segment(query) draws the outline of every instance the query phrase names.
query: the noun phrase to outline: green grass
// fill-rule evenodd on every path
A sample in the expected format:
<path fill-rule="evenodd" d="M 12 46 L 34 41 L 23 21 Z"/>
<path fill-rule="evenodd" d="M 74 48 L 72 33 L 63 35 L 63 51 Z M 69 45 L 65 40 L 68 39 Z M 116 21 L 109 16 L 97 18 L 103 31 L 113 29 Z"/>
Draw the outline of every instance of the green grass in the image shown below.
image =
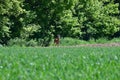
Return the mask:
<path fill-rule="evenodd" d="M 63 38 L 62 39 L 61 37 L 59 46 L 70 46 L 79 45 L 84 44 L 82 45 L 87 44 L 98 44 L 101 43 L 99 44 L 109 43 L 107 44 L 112 43 L 120 43 L 120 38 L 115 38 L 111 40 L 109 40 L 105 38 L 101 38 L 96 40 L 96 41 L 93 39 L 92 39 L 88 41 L 81 40 L 67 37 Z M 51 46 L 54 46 L 54 39 L 51 43 Z"/>
<path fill-rule="evenodd" d="M 105 38 L 99 38 L 101 39 L 97 39 L 96 42 L 93 40 L 88 41 L 91 43 L 120 43 L 120 38 L 114 38 L 110 40 L 109 40 Z"/>
<path fill-rule="evenodd" d="M 119 80 L 120 78 L 120 48 L 118 47 L 58 47 L 38 48 L 28 48 L 12 47 L 10 48 L 6 47 L 1 47 L 0 50 L 0 80 Z"/>
<path fill-rule="evenodd" d="M 77 39 L 71 38 L 66 37 L 66 38 L 63 39 L 63 37 L 60 41 L 60 46 L 68 46 L 81 44 L 88 44 L 88 42 L 86 41 L 81 40 Z"/>

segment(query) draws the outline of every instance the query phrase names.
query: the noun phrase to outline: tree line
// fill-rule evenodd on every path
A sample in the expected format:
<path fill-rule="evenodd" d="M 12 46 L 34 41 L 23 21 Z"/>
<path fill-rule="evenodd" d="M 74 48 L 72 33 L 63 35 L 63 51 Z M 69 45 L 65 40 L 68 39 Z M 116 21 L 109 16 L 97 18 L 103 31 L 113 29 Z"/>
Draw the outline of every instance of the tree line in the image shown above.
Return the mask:
<path fill-rule="evenodd" d="M 56 37 L 59 33 L 62 37 L 70 37 L 85 40 L 90 40 L 91 38 L 96 40 L 102 37 L 104 37 L 110 39 L 120 36 L 120 0 L 0 0 L 0 44 L 5 44 L 7 45 L 9 41 L 16 38 L 23 39 L 27 41 L 31 40 L 32 39 L 41 42 L 42 46 L 49 46 L 50 43 L 52 39 Z"/>

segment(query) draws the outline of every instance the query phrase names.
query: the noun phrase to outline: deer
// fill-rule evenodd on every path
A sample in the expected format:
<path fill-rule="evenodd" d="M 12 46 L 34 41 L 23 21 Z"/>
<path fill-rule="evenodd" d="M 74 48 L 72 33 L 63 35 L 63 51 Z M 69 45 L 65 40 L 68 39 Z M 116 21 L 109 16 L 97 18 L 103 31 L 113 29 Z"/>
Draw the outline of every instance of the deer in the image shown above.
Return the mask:
<path fill-rule="evenodd" d="M 54 43 L 57 47 L 60 43 L 60 35 L 57 35 L 57 37 L 55 37 L 54 42 Z"/>

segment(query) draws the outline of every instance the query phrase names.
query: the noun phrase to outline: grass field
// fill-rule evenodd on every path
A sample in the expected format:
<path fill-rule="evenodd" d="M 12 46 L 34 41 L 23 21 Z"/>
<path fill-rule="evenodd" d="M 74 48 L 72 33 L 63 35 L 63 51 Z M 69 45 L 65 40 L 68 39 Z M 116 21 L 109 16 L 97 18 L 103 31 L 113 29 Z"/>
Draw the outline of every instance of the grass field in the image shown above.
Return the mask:
<path fill-rule="evenodd" d="M 120 47 L 57 47 L 39 48 L 24 48 L 16 47 L 18 48 L 12 47 L 11 48 L 5 47 L 1 47 L 0 50 L 0 80 L 119 80 L 120 78 Z"/>

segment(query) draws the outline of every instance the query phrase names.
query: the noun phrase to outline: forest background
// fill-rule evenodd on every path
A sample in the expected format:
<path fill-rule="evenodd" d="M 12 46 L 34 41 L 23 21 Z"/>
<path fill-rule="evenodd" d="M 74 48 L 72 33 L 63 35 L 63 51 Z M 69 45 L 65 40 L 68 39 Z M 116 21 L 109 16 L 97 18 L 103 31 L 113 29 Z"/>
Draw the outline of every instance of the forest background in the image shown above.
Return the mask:
<path fill-rule="evenodd" d="M 101 38 L 105 38 L 109 40 L 120 36 L 120 0 L 0 0 L 0 44 L 3 45 L 23 44 L 27 45 L 25 46 L 29 46 L 35 44 L 36 44 L 40 46 L 48 46 L 50 45 L 52 40 L 58 35 L 59 35 L 64 38 L 67 37 L 88 41 L 92 39 L 97 40 Z"/>

